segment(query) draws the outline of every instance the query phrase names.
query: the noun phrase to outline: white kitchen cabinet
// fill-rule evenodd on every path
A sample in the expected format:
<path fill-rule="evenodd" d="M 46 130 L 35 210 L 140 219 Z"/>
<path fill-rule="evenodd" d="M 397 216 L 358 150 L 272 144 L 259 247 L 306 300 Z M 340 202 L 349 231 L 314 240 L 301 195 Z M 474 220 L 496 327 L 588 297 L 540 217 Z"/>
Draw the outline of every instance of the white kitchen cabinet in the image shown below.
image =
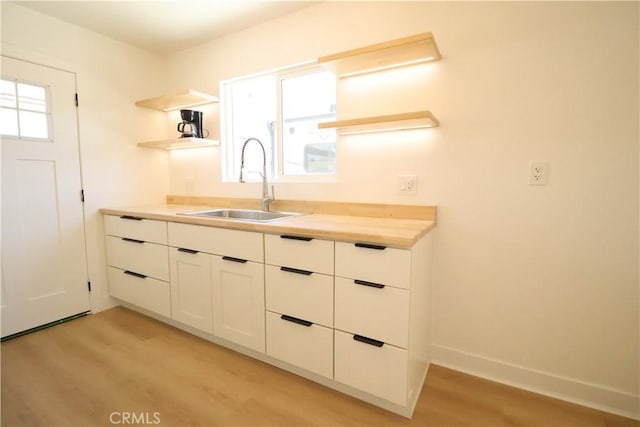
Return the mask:
<path fill-rule="evenodd" d="M 287 267 L 282 267 L 267 265 L 265 269 L 266 309 L 273 312 L 290 315 L 332 328 L 333 324 L 334 298 L 334 277 L 302 270 L 298 270 Z"/>
<path fill-rule="evenodd" d="M 385 343 L 372 340 L 360 336 L 335 330 L 335 380 L 400 405 L 407 405 L 408 351 Z"/>
<path fill-rule="evenodd" d="M 125 270 L 129 270 L 141 274 L 165 281 L 169 281 L 169 274 L 168 253 L 167 246 L 124 237 L 106 236 L 107 261 L 109 265 Z"/>
<path fill-rule="evenodd" d="M 265 263 L 270 265 L 283 266 L 330 275 L 334 275 L 334 242 L 305 236 L 289 235 L 279 235 L 265 234 Z"/>
<path fill-rule="evenodd" d="M 169 266 L 167 242 L 167 222 L 150 220 L 132 216 L 120 216 L 106 215 L 104 218 L 106 235 L 106 254 L 108 270 L 109 291 L 111 296 L 158 314 L 171 317 L 170 287 L 169 282 Z"/>
<path fill-rule="evenodd" d="M 268 355 L 327 378 L 333 378 L 333 320 L 334 298 L 334 242 L 303 236 L 266 234 L 265 239 L 265 279 L 267 320 L 266 339 Z"/>
<path fill-rule="evenodd" d="M 171 288 L 172 319 L 208 333 L 213 333 L 213 313 L 212 308 L 211 255 L 186 248 L 171 248 L 170 252 Z"/>
<path fill-rule="evenodd" d="M 405 348 L 407 348 L 409 339 L 409 308 L 410 296 L 408 290 L 356 280 L 335 277 L 335 328 L 345 331 L 350 331 Z"/>
<path fill-rule="evenodd" d="M 104 215 L 105 232 L 107 235 L 125 237 L 137 240 L 167 245 L 167 221 L 162 221 L 152 220 L 130 215 L 123 215 L 119 216 L 113 215 Z"/>
<path fill-rule="evenodd" d="M 169 233 L 169 245 L 175 247 L 182 247 L 204 252 L 214 254 L 243 259 L 260 263 L 264 263 L 264 245 L 263 234 L 249 231 L 245 231 L 170 222 L 168 227 Z"/>
<path fill-rule="evenodd" d="M 126 270 L 122 270 L 109 265 L 108 270 L 109 291 L 111 296 L 166 317 L 171 317 L 170 290 L 169 283 Z"/>
<path fill-rule="evenodd" d="M 216 255 L 212 257 L 212 295 L 214 319 L 214 335 L 257 351 L 265 353 L 264 264 L 233 257 Z"/>
<path fill-rule="evenodd" d="M 422 387 L 429 364 L 430 277 L 431 235 L 427 235 L 410 249 L 397 249 L 375 244 L 336 242 L 335 315 L 335 380 L 398 405 L 413 408 Z"/>
<path fill-rule="evenodd" d="M 335 271 L 336 276 L 362 280 L 400 288 L 409 289 L 411 274 L 411 250 L 392 248 L 381 245 L 362 243 L 356 243 L 336 242 L 335 251 L 336 256 Z"/>
<path fill-rule="evenodd" d="M 328 378 L 333 378 L 333 329 L 287 315 L 282 315 L 268 311 L 266 316 L 267 342 L 267 354 L 272 357 L 300 367 Z"/>
<path fill-rule="evenodd" d="M 412 248 L 397 248 L 365 242 L 338 242 L 307 236 L 269 234 L 181 223 L 154 221 L 132 217 L 109 216 L 105 216 L 109 285 L 112 296 L 186 326 L 200 330 L 213 341 L 248 354 L 398 413 L 410 417 L 424 382 L 429 364 L 430 282 L 431 234 L 424 235 Z"/>

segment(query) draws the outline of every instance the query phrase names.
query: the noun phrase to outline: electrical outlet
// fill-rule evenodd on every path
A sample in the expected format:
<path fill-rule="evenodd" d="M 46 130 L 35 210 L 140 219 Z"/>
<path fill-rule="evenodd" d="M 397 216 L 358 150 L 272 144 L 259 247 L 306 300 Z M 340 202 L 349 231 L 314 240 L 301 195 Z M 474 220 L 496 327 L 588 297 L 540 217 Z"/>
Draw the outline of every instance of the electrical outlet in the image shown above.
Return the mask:
<path fill-rule="evenodd" d="M 548 178 L 548 170 L 549 166 L 547 162 L 529 162 L 529 185 L 546 185 Z"/>
<path fill-rule="evenodd" d="M 398 177 L 399 189 L 399 193 L 405 195 L 415 195 L 417 192 L 417 175 L 399 175 Z"/>

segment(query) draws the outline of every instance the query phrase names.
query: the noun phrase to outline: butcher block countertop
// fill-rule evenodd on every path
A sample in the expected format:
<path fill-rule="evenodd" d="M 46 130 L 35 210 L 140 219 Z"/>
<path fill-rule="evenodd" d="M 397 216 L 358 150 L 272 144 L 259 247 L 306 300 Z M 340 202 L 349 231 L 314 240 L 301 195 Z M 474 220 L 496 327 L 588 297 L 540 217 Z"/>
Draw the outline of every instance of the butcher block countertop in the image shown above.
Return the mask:
<path fill-rule="evenodd" d="M 287 217 L 268 222 L 256 222 L 217 218 L 186 216 L 182 213 L 222 208 L 256 209 L 255 201 L 240 199 L 200 198 L 176 196 L 168 196 L 166 206 L 107 208 L 100 209 L 103 214 L 123 216 L 127 215 L 142 218 L 233 229 L 278 234 L 292 234 L 332 240 L 370 243 L 402 248 L 409 248 L 436 226 L 436 210 L 434 206 L 422 206 L 355 204 L 328 202 L 274 201 L 271 205 L 271 211 L 296 212 L 304 212 L 304 215 Z"/>

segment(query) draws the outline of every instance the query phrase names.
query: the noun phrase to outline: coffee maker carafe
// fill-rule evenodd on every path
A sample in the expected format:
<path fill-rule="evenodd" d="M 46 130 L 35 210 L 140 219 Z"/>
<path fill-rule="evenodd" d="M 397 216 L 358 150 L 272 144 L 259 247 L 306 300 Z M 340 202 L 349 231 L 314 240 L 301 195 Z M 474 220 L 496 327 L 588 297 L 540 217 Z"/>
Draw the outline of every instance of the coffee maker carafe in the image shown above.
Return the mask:
<path fill-rule="evenodd" d="M 203 112 L 192 110 L 180 110 L 182 122 L 178 123 L 177 128 L 178 132 L 182 133 L 181 137 L 185 138 L 189 137 L 200 138 L 204 138 L 208 135 L 208 131 L 202 129 Z M 206 135 L 203 133 L 206 132 Z"/>

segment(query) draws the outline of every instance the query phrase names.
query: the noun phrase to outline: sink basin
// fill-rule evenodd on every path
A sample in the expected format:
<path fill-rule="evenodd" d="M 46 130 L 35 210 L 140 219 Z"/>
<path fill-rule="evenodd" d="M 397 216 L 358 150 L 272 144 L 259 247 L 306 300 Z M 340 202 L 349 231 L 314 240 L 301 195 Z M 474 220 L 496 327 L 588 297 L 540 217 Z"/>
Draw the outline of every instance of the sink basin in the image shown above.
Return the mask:
<path fill-rule="evenodd" d="M 229 219 L 246 221 L 261 222 L 267 222 L 292 216 L 304 215 L 300 213 L 276 212 L 272 212 L 256 210 L 226 209 L 218 209 L 214 210 L 210 210 L 182 213 L 181 215 L 200 217 Z"/>

